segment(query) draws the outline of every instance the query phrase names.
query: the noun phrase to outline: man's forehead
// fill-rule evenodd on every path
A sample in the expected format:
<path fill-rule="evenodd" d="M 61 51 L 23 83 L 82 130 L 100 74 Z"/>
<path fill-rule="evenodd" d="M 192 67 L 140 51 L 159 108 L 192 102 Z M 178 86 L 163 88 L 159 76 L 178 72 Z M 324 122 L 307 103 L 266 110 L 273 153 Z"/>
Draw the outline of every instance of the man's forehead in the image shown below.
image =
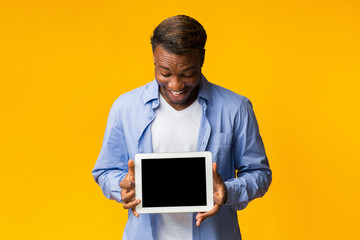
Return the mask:
<path fill-rule="evenodd" d="M 161 59 L 156 59 L 156 63 L 157 67 L 158 67 L 165 70 L 169 70 L 169 71 L 175 68 L 180 70 L 183 71 L 188 71 L 194 69 L 195 69 L 199 62 L 194 59 L 190 59 L 182 61 L 174 61 L 170 59 L 160 58 Z"/>
<path fill-rule="evenodd" d="M 183 67 L 188 68 L 194 68 L 197 64 L 200 58 L 199 53 L 200 52 L 194 51 L 184 54 L 175 54 L 168 51 L 163 48 L 158 46 L 155 50 L 154 52 L 154 56 L 156 61 L 158 65 L 165 69 L 168 69 L 168 66 L 175 65 L 179 67 Z"/>
<path fill-rule="evenodd" d="M 182 72 L 184 72 L 192 70 L 196 68 L 195 66 L 190 66 L 192 67 L 188 67 L 184 69 L 182 69 Z M 160 68 L 170 71 L 171 69 L 165 66 L 161 65 L 159 65 L 159 69 Z M 186 67 L 185 65 L 184 67 Z"/>

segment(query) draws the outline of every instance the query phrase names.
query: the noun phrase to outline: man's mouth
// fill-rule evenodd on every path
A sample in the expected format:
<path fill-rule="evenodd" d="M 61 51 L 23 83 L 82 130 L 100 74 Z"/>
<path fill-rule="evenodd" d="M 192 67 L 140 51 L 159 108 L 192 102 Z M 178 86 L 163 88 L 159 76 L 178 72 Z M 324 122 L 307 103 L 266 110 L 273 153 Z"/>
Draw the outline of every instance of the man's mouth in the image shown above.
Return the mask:
<path fill-rule="evenodd" d="M 168 89 L 171 94 L 176 97 L 179 97 L 185 93 L 187 89 L 184 89 L 179 91 L 175 91 Z"/>

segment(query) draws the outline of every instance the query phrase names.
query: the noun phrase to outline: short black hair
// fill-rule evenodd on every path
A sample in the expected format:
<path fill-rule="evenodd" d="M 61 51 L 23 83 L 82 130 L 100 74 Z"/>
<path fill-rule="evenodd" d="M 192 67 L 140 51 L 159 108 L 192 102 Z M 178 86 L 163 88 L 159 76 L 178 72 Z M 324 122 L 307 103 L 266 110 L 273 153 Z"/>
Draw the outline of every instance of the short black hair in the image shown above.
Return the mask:
<path fill-rule="evenodd" d="M 153 52 L 157 46 L 160 45 L 166 50 L 170 52 L 175 54 L 182 55 L 187 53 L 197 48 L 203 56 L 205 52 L 205 45 L 207 37 L 206 31 L 200 23 L 196 20 L 188 16 L 184 15 L 178 15 L 166 19 L 159 24 L 154 30 L 151 39 L 151 41 Z"/>

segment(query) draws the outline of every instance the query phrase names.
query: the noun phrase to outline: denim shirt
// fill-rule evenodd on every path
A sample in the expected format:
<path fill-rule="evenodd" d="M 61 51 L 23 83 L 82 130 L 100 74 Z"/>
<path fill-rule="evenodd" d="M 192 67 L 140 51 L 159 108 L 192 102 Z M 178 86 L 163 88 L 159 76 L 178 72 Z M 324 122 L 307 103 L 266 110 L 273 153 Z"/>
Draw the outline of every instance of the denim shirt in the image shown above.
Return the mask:
<path fill-rule="evenodd" d="M 227 200 L 216 215 L 207 219 L 197 228 L 195 217 L 197 213 L 193 213 L 193 239 L 241 239 L 236 211 L 244 209 L 251 200 L 263 196 L 267 191 L 272 179 L 272 175 L 251 103 L 248 99 L 231 91 L 208 82 L 203 75 L 198 96 L 198 100 L 202 107 L 202 115 L 197 146 L 198 151 L 212 151 L 213 161 L 217 163 L 217 168 L 225 183 L 228 194 Z M 122 202 L 119 183 L 124 178 L 128 171 L 127 161 L 134 158 L 136 153 L 152 153 L 151 123 L 155 118 L 155 110 L 159 105 L 159 86 L 155 80 L 145 85 L 122 95 L 113 104 L 108 119 L 102 148 L 92 173 L 95 180 L 100 186 L 105 196 L 118 202 Z M 123 235 L 123 239 L 135 240 L 156 239 L 156 220 L 157 214 L 141 214 L 137 219 L 129 209 L 127 223 Z"/>

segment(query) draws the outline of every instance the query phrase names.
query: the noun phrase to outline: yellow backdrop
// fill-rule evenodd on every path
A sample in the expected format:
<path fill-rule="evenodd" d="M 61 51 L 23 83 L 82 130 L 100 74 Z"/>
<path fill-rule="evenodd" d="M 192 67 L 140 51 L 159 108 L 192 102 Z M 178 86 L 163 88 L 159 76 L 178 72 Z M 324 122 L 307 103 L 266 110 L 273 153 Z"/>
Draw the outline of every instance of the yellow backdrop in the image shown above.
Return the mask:
<path fill-rule="evenodd" d="M 238 212 L 243 239 L 301 240 L 306 239 L 356 239 L 359 235 L 359 189 L 360 83 L 360 3 L 355 0 L 262 0 L 184 1 L 56 0 L 9 1 L 1 0 L 0 5 L 0 65 L 1 139 L 0 146 L 1 160 L 0 239 L 120 239 L 127 219 L 127 213 L 120 204 L 107 200 L 93 180 L 91 172 L 100 150 L 109 109 L 115 99 L 121 94 L 151 81 L 154 77 L 151 48 L 149 39 L 154 28 L 162 20 L 172 15 L 186 14 L 198 19 L 208 32 L 207 50 L 203 72 L 209 80 L 248 97 L 253 103 L 273 173 L 273 183 L 264 198 L 255 200 L 245 210 Z"/>

